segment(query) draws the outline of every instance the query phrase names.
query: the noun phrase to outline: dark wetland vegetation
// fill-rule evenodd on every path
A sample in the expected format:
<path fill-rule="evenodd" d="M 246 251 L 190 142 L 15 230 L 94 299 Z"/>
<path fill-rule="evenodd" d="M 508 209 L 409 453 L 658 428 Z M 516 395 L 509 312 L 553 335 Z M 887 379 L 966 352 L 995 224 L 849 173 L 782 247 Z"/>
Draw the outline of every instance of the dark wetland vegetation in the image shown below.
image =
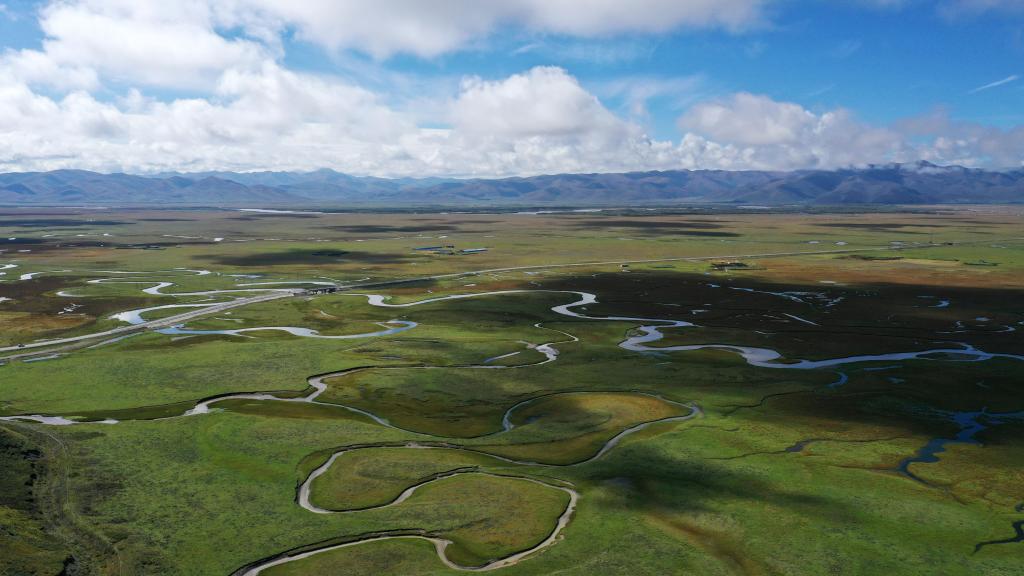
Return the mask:
<path fill-rule="evenodd" d="M 1024 567 L 1024 299 L 1024 218 L 1019 207 L 919 209 L 909 212 L 610 210 L 606 213 L 246 212 L 223 210 L 7 210 L 0 218 L 0 574 L 128 575 L 452 574 L 481 569 L 505 574 L 910 575 L 1012 575 Z"/>

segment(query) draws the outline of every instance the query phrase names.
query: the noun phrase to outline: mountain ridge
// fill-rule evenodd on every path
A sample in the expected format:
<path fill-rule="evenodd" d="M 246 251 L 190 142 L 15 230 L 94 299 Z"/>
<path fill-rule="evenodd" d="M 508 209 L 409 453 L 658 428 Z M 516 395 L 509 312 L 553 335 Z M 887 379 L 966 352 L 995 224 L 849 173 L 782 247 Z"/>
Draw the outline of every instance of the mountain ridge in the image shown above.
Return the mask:
<path fill-rule="evenodd" d="M 349 175 L 329 169 L 301 172 L 288 171 L 168 173 L 144 175 L 65 169 L 46 172 L 16 172 L 0 174 L 0 204 L 9 205 L 229 206 L 264 205 L 499 205 L 549 204 L 574 205 L 652 204 L 661 205 L 706 203 L 783 205 L 900 204 L 1008 204 L 1024 202 L 1024 168 L 1001 171 L 922 163 L 890 164 L 831 170 L 767 171 L 679 170 L 612 173 L 579 173 L 497 178 L 385 178 Z"/>

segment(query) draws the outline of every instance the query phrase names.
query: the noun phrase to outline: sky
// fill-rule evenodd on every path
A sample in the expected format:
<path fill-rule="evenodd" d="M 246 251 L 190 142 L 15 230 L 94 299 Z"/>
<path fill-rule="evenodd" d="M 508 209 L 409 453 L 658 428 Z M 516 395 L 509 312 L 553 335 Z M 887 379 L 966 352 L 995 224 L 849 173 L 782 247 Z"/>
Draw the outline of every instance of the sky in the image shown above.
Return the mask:
<path fill-rule="evenodd" d="M 689 169 L 760 170 L 827 169 L 883 163 L 924 161 L 996 169 L 1024 167 L 1024 0 L 173 0 L 0 0 L 0 172 L 70 168 L 133 173 L 333 169 L 351 174 L 393 177 L 494 177 L 558 173 Z"/>

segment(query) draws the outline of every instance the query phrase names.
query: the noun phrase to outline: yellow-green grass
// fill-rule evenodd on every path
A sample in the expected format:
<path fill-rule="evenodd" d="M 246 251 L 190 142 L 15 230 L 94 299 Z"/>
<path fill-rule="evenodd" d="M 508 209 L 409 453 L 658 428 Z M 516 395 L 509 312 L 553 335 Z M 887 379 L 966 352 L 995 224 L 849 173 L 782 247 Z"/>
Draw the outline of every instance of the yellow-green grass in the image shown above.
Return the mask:
<path fill-rule="evenodd" d="M 993 548 L 989 557 L 970 555 L 976 541 L 1010 536 L 1009 523 L 1000 521 L 1000 512 L 982 499 L 952 499 L 948 493 L 883 470 L 898 459 L 898 446 L 911 453 L 917 446 L 902 440 L 858 444 L 830 443 L 812 447 L 801 453 L 785 452 L 786 441 L 772 441 L 773 435 L 788 433 L 789 419 L 779 417 L 773 427 L 747 430 L 746 417 L 732 417 L 726 420 L 705 422 L 709 427 L 685 427 L 644 442 L 632 442 L 592 466 L 593 474 L 616 482 L 623 506 L 635 511 L 639 518 L 718 559 L 722 566 L 754 573 L 825 573 L 840 565 L 858 574 L 930 574 L 938 570 L 952 574 L 1012 574 L 1013 551 Z M 757 441 L 746 454 L 723 450 L 729 442 Z M 860 438 L 870 438 L 872 430 L 859 430 Z M 724 452 L 734 456 L 719 460 Z"/>
<path fill-rule="evenodd" d="M 499 477 L 478 473 L 470 473 L 440 480 L 423 486 L 401 505 L 402 513 L 412 525 L 427 528 L 430 532 L 453 542 L 445 551 L 450 560 L 464 566 L 480 565 L 536 546 L 554 530 L 558 517 L 562 515 L 569 502 L 569 495 L 563 491 L 525 479 L 510 477 Z"/>
<path fill-rule="evenodd" d="M 326 380 L 330 387 L 318 400 L 364 409 L 387 419 L 393 424 L 409 430 L 445 437 L 473 437 L 500 432 L 503 413 L 518 403 L 555 391 L 608 391 L 637 390 L 660 394 L 677 401 L 692 400 L 697 389 L 702 397 L 714 392 L 707 402 L 742 403 L 752 392 L 763 391 L 767 393 L 824 386 L 837 378 L 832 371 L 800 371 L 766 370 L 748 366 L 735 354 L 719 351 L 692 352 L 663 357 L 643 356 L 617 348 L 616 344 L 624 338 L 626 323 L 581 321 L 574 323 L 555 323 L 550 325 L 580 336 L 582 343 L 555 344 L 561 352 L 557 361 L 528 368 L 500 369 L 449 368 L 368 370 Z"/>
<path fill-rule="evenodd" d="M 375 447 L 350 450 L 340 455 L 326 471 L 312 482 L 310 499 L 313 504 L 319 507 L 332 510 L 352 510 L 383 505 L 393 501 L 407 488 L 446 473 L 463 470 L 509 468 L 507 463 L 484 455 L 457 449 L 423 447 L 416 448 L 402 447 Z"/>
<path fill-rule="evenodd" d="M 548 392 L 641 390 L 705 408 L 705 419 L 651 426 L 584 467 L 517 467 L 576 483 L 581 506 L 561 541 L 503 574 L 793 574 L 1006 575 L 1019 573 L 1019 544 L 993 545 L 973 554 L 976 543 L 1010 538 L 1019 500 L 1020 428 L 1009 424 L 978 434 L 979 445 L 950 444 L 937 462 L 910 465 L 923 484 L 892 470 L 933 438 L 955 436 L 958 428 L 933 410 L 1019 411 L 1019 361 L 997 360 L 972 363 L 909 361 L 876 373 L 851 365 L 846 385 L 828 390 L 834 371 L 767 370 L 751 367 L 729 351 L 636 354 L 616 348 L 634 324 L 566 319 L 547 310 L 573 296 L 486 297 L 404 308 L 373 308 L 357 297 L 337 295 L 300 304 L 279 302 L 232 312 L 247 324 L 314 322 L 317 308 L 339 318 L 318 326 L 341 333 L 399 316 L 421 325 L 394 338 L 329 343 L 262 332 L 251 338 L 137 336 L 109 347 L 75 352 L 58 360 L 0 367 L 0 411 L 73 414 L 162 415 L 210 394 L 243 391 L 304 392 L 308 375 L 356 366 L 416 364 L 454 366 L 518 350 L 515 365 L 541 358 L 517 342 L 560 340 L 562 336 L 530 326 L 537 321 L 578 335 L 582 342 L 562 344 L 556 363 L 513 370 L 380 370 L 333 381 L 327 399 L 363 407 L 410 428 L 459 437 L 497 431 L 505 409 Z M 8 341 L 96 330 L 114 310 L 195 300 L 141 295 L 142 286 L 84 285 L 105 273 L 70 273 L 48 286 L 45 275 L 21 285 L 15 273 L 41 270 L 210 268 L 211 276 L 166 275 L 181 291 L 233 287 L 232 273 L 263 274 L 259 279 L 399 277 L 538 263 L 743 254 L 885 245 L 888 241 L 986 241 L 979 244 L 869 253 L 902 260 L 843 259 L 834 254 L 750 260 L 752 271 L 711 272 L 706 262 L 633 265 L 627 274 L 614 265 L 491 274 L 368 291 L 393 294 L 395 303 L 446 294 L 523 287 L 592 291 L 602 301 L 587 312 L 690 320 L 707 328 L 673 330 L 661 344 L 741 342 L 780 350 L 789 358 L 834 357 L 862 350 L 902 351 L 967 342 L 986 350 L 1019 353 L 1021 332 L 1000 330 L 1024 319 L 1015 305 L 1024 255 L 1017 212 L 978 214 L 956 210 L 946 214 L 767 214 L 615 216 L 616 224 L 597 217 L 405 214 L 254 218 L 227 211 L 174 213 L 171 221 L 143 221 L 169 213 L 117 213 L 129 225 L 90 226 L 89 233 L 111 232 L 119 242 L 167 241 L 163 234 L 227 236 L 225 243 L 190 244 L 154 251 L 83 247 L 0 255 L 0 262 L 19 261 L 0 286 L 19 297 L 0 306 L 15 322 L 0 330 Z M 117 544 L 117 554 L 89 565 L 102 574 L 132 573 L 223 574 L 282 551 L 404 527 L 443 535 L 466 525 L 475 530 L 461 536 L 477 560 L 528 542 L 486 541 L 501 527 L 461 510 L 467 474 L 425 486 L 403 505 L 349 514 L 315 515 L 295 505 L 295 491 L 314 461 L 321 462 L 338 447 L 360 443 L 404 443 L 421 437 L 381 426 L 341 408 L 282 402 L 228 401 L 195 418 L 37 429 L 60 440 L 68 451 L 68 506 L 52 508 Z M 527 423 L 527 404 L 513 432 L 459 443 L 496 450 L 526 446 L 530 460 L 547 452 L 591 454 L 599 442 L 571 444 L 603 428 L 590 411 L 564 405 Z M 426 541 L 396 541 L 353 547 L 287 566 L 293 572 L 447 573 Z M 707 287 L 711 283 L 767 290 L 821 290 L 847 298 L 833 306 L 796 304 L 775 296 Z M 487 245 L 491 252 L 468 257 L 433 257 L 410 252 L 447 234 L 460 246 Z M 87 317 L 73 325 L 55 314 L 69 301 L 53 293 L 85 286 Z M 11 521 L 11 549 L 45 548 L 33 522 Z M 322 249 L 360 252 L 352 259 L 313 256 Z M 377 552 L 405 548 L 398 564 L 387 564 Z M 192 326 L 234 328 L 242 323 L 210 319 Z M 819 328 L 782 318 L 783 311 L 820 324 Z M 714 237 L 687 235 L 695 229 L 738 235 Z M 948 308 L 929 308 L 942 297 L 953 301 Z M 473 490 L 487 495 L 493 487 L 478 482 Z M 555 514 L 555 505 L 525 515 Z M 71 549 L 58 543 L 50 560 Z M 40 329 L 13 333 L 32 322 Z M 14 564 L 0 553 L 3 570 Z"/>
<path fill-rule="evenodd" d="M 510 315 L 497 324 L 488 317 L 463 310 L 461 319 L 477 318 L 463 327 L 455 314 L 436 315 L 414 330 L 385 339 L 375 338 L 340 340 L 295 337 L 279 331 L 255 332 L 246 337 L 226 336 L 177 337 L 149 333 L 98 348 L 77 351 L 58 359 L 35 363 L 14 363 L 3 367 L 1 411 L 11 414 L 34 413 L 74 415 L 84 412 L 110 411 L 174 404 L 226 393 L 306 389 L 306 377 L 358 366 L 474 364 L 512 350 L 522 350 L 523 362 L 543 358 L 538 353 L 527 350 L 517 339 L 527 338 L 540 342 L 553 334 L 525 323 L 515 326 Z M 337 298 L 333 310 L 350 321 L 342 324 L 357 330 L 381 330 L 373 322 L 393 318 L 389 310 L 382 310 L 352 298 Z M 280 310 L 262 308 L 251 317 L 244 307 L 236 312 L 241 318 L 255 318 L 273 325 L 287 325 L 297 319 L 288 304 Z M 314 301 L 296 303 L 295 308 L 326 305 Z M 232 358 L 232 370 L 224 371 L 224 357 Z M 68 390 L 88 390 L 88 394 L 68 394 Z"/>
<path fill-rule="evenodd" d="M 479 566 L 537 546 L 554 530 L 557 520 L 566 510 L 570 498 L 565 492 L 521 478 L 492 476 L 478 473 L 469 473 L 426 484 L 402 504 L 410 518 L 422 518 L 425 524 L 437 526 L 426 531 L 430 536 L 453 541 L 443 552 L 450 561 L 463 566 Z M 448 573 L 448 569 L 422 556 L 423 551 L 433 552 L 433 545 L 418 545 L 411 539 L 402 538 L 388 541 L 371 542 L 315 555 L 309 558 L 271 568 L 263 573 L 277 575 L 342 572 L 368 575 L 372 569 L 381 574 L 430 573 Z"/>
<path fill-rule="evenodd" d="M 349 441 L 396 441 L 396 434 L 376 426 L 340 419 L 295 419 L 224 413 L 192 418 L 58 431 L 64 441 L 76 446 L 77 461 L 96 464 L 72 479 L 72 491 L 85 507 L 88 524 L 119 541 L 119 550 L 124 566 L 166 573 L 226 573 L 268 555 L 318 542 L 405 527 L 420 529 L 457 542 L 449 548 L 453 561 L 479 563 L 531 547 L 548 535 L 565 507 L 567 495 L 562 491 L 526 480 L 488 477 L 477 474 L 463 475 L 424 486 L 402 505 L 353 514 L 316 515 L 295 505 L 296 465 L 305 454 Z M 246 538 L 219 539 L 214 536 L 225 531 L 246 534 Z M 182 482 L 182 478 L 203 478 L 203 482 Z M 198 513 L 204 516 L 205 522 L 191 522 Z M 111 484 L 111 478 L 127 479 Z"/>
<path fill-rule="evenodd" d="M 1008 518 L 1018 519 L 1015 508 L 1020 502 L 1020 488 L 1021 472 L 1019 464 L 1024 456 L 1024 448 L 1016 441 L 1024 430 L 1024 421 L 1015 420 L 981 433 L 978 439 L 984 444 L 949 444 L 938 463 L 915 463 L 910 466 L 910 471 L 927 482 L 948 490 L 959 499 L 966 501 L 983 501 L 989 503 L 995 512 L 1002 512 Z M 991 536 L 982 539 L 987 540 L 1013 536 L 1009 520 L 1003 525 L 993 524 Z M 985 553 L 996 553 L 998 549 L 992 548 Z"/>
<path fill-rule="evenodd" d="M 940 564 L 951 574 L 1012 573 L 1013 552 L 992 548 L 993 556 L 964 561 L 976 539 L 1002 537 L 1005 529 L 999 515 L 972 499 L 969 506 L 899 476 L 858 467 L 875 464 L 875 456 L 867 451 L 855 462 L 834 460 L 828 453 L 770 454 L 718 461 L 726 442 L 735 442 L 753 421 L 747 410 L 724 419 L 711 419 L 683 427 L 671 427 L 652 437 L 634 437 L 588 467 L 558 469 L 557 474 L 580 483 L 581 506 L 563 541 L 514 569 L 537 575 L 560 569 L 574 575 L 596 570 L 613 574 L 686 568 L 712 574 L 728 573 L 730 549 L 763 572 L 812 573 L 829 569 L 832 554 L 861 573 L 927 574 Z M 143 558 L 158 563 L 164 574 L 206 570 L 224 574 L 243 564 L 274 553 L 337 537 L 400 527 L 444 528 L 445 522 L 429 524 L 435 505 L 424 505 L 414 518 L 404 504 L 375 512 L 322 517 L 304 511 L 294 504 L 297 459 L 311 450 L 330 451 L 329 444 L 395 439 L 386 429 L 336 421 L 297 421 L 217 413 L 203 418 L 109 428 L 65 432 L 89 449 L 88 457 L 97 465 L 78 481 L 79 493 L 95 502 L 92 521 L 123 535 L 125 514 L 132 514 L 133 536 L 121 545 L 127 566 L 139 566 Z M 744 432 L 767 442 L 793 428 L 792 418 L 780 413 L 773 425 Z M 100 488 L 104 470 L 134 478 L 122 489 Z M 225 530 L 244 530 L 248 538 L 226 542 L 215 537 Z M 201 484 L 181 483 L 181 477 L 203 477 Z M 637 542 L 636 554 L 621 553 L 630 542 Z M 190 522 L 199 509 L 208 521 Z M 344 554 L 333 555 L 345 567 Z M 780 451 L 790 439 L 775 444 Z M 462 499 L 461 489 L 451 499 Z M 148 451 L 136 450 L 144 442 Z"/>
<path fill-rule="evenodd" d="M 885 245 L 890 241 L 921 242 L 969 241 L 978 243 L 909 252 L 882 252 L 907 258 L 900 261 L 837 260 L 832 254 L 756 261 L 763 270 L 732 273 L 724 276 L 773 278 L 808 283 L 831 279 L 837 281 L 957 284 L 983 277 L 988 285 L 1014 285 L 1013 277 L 1024 265 L 1020 243 L 1011 241 L 1020 222 L 1011 214 L 811 214 L 654 215 L 643 217 L 484 215 L 336 214 L 283 217 L 195 211 L 172 216 L 151 212 L 121 212 L 110 215 L 118 224 L 94 228 L 110 230 L 118 243 L 156 241 L 179 245 L 160 251 L 118 250 L 111 247 L 65 248 L 6 255 L 26 270 L 94 270 L 87 279 L 112 275 L 98 271 L 114 269 L 159 272 L 142 276 L 175 281 L 169 292 L 233 287 L 236 281 L 227 274 L 259 274 L 262 278 L 238 281 L 320 279 L 324 276 L 350 281 L 370 275 L 374 280 L 530 264 L 690 256 L 709 256 L 852 248 Z M 437 235 L 448 235 L 458 245 L 487 244 L 492 251 L 467 257 L 433 257 L 411 252 L 414 247 L 437 241 Z M 546 281 L 547 270 L 534 277 L 515 271 L 442 282 L 445 291 L 468 290 L 466 283 Z M 144 285 L 79 285 L 90 294 L 137 294 Z M 348 250 L 359 258 L 316 258 L 310 262 L 287 254 L 309 254 Z M 699 231 L 708 228 L 738 236 L 719 239 L 685 235 L 697 222 Z M 201 277 L 171 270 L 178 267 L 211 268 L 215 273 Z M 671 264 L 681 271 L 705 271 L 706 263 L 681 262 Z M 1000 263 L 991 268 L 960 265 L 977 259 Z M 916 262 L 961 261 L 954 267 L 909 262 L 911 254 Z M 430 285 L 404 289 L 425 297 Z M 206 243 L 166 236 L 204 236 Z M 215 235 L 226 235 L 228 242 L 208 242 Z M 31 236 L 44 229 L 8 232 Z M 167 296 L 153 298 L 167 303 L 175 300 Z M 661 265 L 637 264 L 637 270 Z"/>
<path fill-rule="evenodd" d="M 472 437 L 500 430 L 501 415 L 508 400 L 502 397 L 505 381 L 517 386 L 518 381 L 498 370 L 430 368 L 423 369 L 372 370 L 327 380 L 330 387 L 321 397 L 322 402 L 335 403 L 366 410 L 384 418 L 396 426 L 421 433 L 447 437 Z M 535 384 L 526 389 L 527 393 L 537 390 Z"/>
<path fill-rule="evenodd" d="M 446 568 L 437 557 L 433 544 L 423 539 L 401 538 L 367 543 L 321 553 L 305 559 L 275 566 L 260 573 L 267 576 L 307 576 L 311 574 L 343 574 L 353 576 L 377 576 L 388 574 L 412 576 L 442 574 L 458 574 L 458 571 Z"/>
<path fill-rule="evenodd" d="M 145 334 L 99 348 L 74 352 L 58 359 L 32 363 L 13 363 L 2 368 L 4 375 L 0 388 L 3 392 L 3 409 L 8 413 L 36 413 L 74 415 L 79 413 L 138 408 L 198 400 L 206 397 L 233 392 L 288 390 L 302 390 L 307 387 L 306 376 L 358 365 L 363 360 L 338 352 L 343 347 L 332 341 L 306 339 L 206 337 L 178 340 L 160 334 Z M 225 370 L 225 358 L 232 358 L 231 370 Z"/>
<path fill-rule="evenodd" d="M 114 426 L 81 426 L 55 431 L 66 444 L 73 447 L 73 468 L 79 472 L 70 478 L 70 489 L 78 512 L 86 523 L 118 543 L 120 561 L 130 572 L 172 574 L 228 574 L 240 566 L 276 552 L 336 537 L 392 528 L 398 519 L 381 515 L 360 518 L 315 515 L 295 505 L 296 464 L 309 452 L 351 441 L 395 440 L 400 439 L 381 427 L 346 418 L 305 419 L 269 417 L 229 412 L 218 412 L 197 417 L 150 422 L 130 422 Z M 226 533 L 245 534 L 244 538 L 219 538 Z"/>
<path fill-rule="evenodd" d="M 577 393 L 551 395 L 523 406 L 513 412 L 511 420 L 515 427 L 507 433 L 495 437 L 493 443 L 475 444 L 474 448 L 508 458 L 552 464 L 569 464 L 585 460 L 597 454 L 606 443 L 624 430 L 643 423 L 691 414 L 689 408 L 651 396 L 623 393 Z"/>
<path fill-rule="evenodd" d="M 11 574 L 27 574 L 56 573 L 61 572 L 67 552 L 53 522 L 44 507 L 47 500 L 44 484 L 47 478 L 47 466 L 52 464 L 44 459 L 43 451 L 23 431 L 9 425 L 0 425 L 0 524 L 3 528 L 4 537 L 0 538 L 0 573 Z"/>
<path fill-rule="evenodd" d="M 0 312 L 0 346 L 7 346 L 30 342 L 54 334 L 62 334 L 70 330 L 90 323 L 90 319 L 83 316 L 60 316 L 22 312 L 6 312 Z"/>

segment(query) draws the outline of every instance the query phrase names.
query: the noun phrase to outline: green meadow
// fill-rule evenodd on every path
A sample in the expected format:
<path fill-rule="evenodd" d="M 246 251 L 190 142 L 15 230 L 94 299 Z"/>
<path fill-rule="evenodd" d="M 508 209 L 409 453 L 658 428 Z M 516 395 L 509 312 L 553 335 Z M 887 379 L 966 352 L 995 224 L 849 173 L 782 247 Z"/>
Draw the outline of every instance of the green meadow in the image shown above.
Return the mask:
<path fill-rule="evenodd" d="M 0 313 L 0 574 L 127 575 L 453 574 L 482 566 L 501 574 L 914 575 L 1008 575 L 1020 573 L 1024 550 L 1014 530 L 1023 519 L 1024 338 L 1022 217 L 1011 211 L 926 210 L 861 214 L 755 213 L 721 209 L 706 213 L 494 214 L 375 213 L 263 214 L 228 211 L 109 211 L 102 220 L 68 212 L 56 229 L 18 227 L 15 215 L 0 213 L 0 235 L 24 241 L 1 249 Z M 222 304 L 286 287 L 294 294 L 188 318 L 172 332 L 145 326 L 121 339 L 90 335 L 125 326 L 114 313 L 166 305 Z M 414 249 L 438 245 L 489 249 L 475 254 L 439 254 Z M 196 307 L 144 312 L 143 321 L 172 318 Z M 293 335 L 273 327 L 308 328 L 327 338 Z M 388 335 L 365 336 L 395 326 L 394 320 L 416 325 Z M 581 298 L 573 291 L 594 294 L 596 301 L 557 311 Z M 334 294 L 301 291 L 333 282 Z M 365 295 L 377 294 L 394 307 L 374 306 Z M 64 425 L 39 423 L 38 416 L 61 418 Z"/>

